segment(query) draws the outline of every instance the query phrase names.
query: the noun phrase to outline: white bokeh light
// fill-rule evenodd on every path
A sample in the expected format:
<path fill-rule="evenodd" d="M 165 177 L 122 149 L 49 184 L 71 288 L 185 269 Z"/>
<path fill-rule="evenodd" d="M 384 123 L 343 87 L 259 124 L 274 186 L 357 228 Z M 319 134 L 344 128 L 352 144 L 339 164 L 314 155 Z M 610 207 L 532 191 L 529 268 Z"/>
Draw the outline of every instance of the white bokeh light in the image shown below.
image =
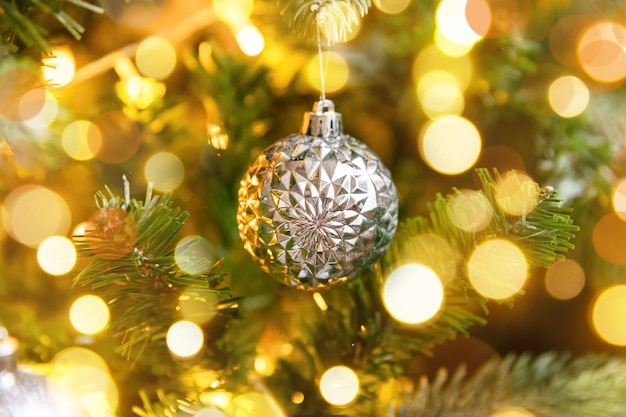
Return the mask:
<path fill-rule="evenodd" d="M 444 297 L 443 284 L 437 275 L 429 268 L 421 264 L 411 263 L 402 266 L 394 270 L 388 277 L 383 286 L 383 301 L 388 312 L 398 321 L 410 324 L 416 324 L 425 322 L 433 318 L 441 308 Z"/>
<path fill-rule="evenodd" d="M 319 386 L 320 392 L 325 400 L 331 404 L 340 406 L 349 404 L 357 397 L 360 387 L 359 378 L 353 370 L 345 366 L 335 366 L 325 371 L 321 378 Z"/>

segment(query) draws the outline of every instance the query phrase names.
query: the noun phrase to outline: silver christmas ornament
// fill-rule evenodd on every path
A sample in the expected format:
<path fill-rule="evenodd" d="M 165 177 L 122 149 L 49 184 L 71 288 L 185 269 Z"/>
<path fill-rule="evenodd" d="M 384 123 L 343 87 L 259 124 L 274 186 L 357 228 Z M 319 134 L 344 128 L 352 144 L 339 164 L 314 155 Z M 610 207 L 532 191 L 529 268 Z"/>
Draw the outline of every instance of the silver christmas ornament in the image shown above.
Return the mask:
<path fill-rule="evenodd" d="M 44 376 L 26 371 L 18 367 L 17 356 L 17 343 L 14 339 L 9 337 L 5 328 L 0 327 L 0 417 L 88 417 L 87 413 L 79 402 L 67 391 L 63 389 Z"/>
<path fill-rule="evenodd" d="M 259 265 L 274 278 L 295 288 L 315 290 L 352 279 L 375 263 L 388 247 L 396 229 L 398 213 L 397 193 L 389 171 L 376 154 L 360 141 L 343 133 L 341 114 L 335 112 L 331 100 L 321 100 L 313 105 L 313 112 L 305 113 L 300 133 L 278 141 L 266 149 L 249 168 L 241 182 L 237 217 L 239 232 L 245 248 Z"/>

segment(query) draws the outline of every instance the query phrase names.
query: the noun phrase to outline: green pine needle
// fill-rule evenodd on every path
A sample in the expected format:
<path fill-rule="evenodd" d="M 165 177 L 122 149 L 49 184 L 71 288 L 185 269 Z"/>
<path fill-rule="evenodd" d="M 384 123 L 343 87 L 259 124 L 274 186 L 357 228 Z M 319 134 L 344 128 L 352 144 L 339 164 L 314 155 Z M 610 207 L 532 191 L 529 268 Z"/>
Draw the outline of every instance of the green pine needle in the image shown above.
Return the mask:
<path fill-rule="evenodd" d="M 626 409 L 626 361 L 623 357 L 588 354 L 574 359 L 569 353 L 549 352 L 536 356 L 527 353 L 520 355 L 510 354 L 503 359 L 497 358 L 488 361 L 472 375 L 468 377 L 466 368 L 462 365 L 450 376 L 443 368 L 431 383 L 424 378 L 404 399 L 393 417 L 429 417 L 442 416 L 485 417 L 504 407 L 513 406 L 525 409 L 538 416 L 553 417 L 621 417 Z"/>
<path fill-rule="evenodd" d="M 87 286 L 96 289 L 112 309 L 111 333 L 122 341 L 117 350 L 126 357 L 138 359 L 146 348 L 153 344 L 162 346 L 169 326 L 182 317 L 179 311 L 179 300 L 182 295 L 193 298 L 193 302 L 206 304 L 206 309 L 216 309 L 218 314 L 226 316 L 234 312 L 238 300 L 231 297 L 231 289 L 224 284 L 224 275 L 215 273 L 220 261 L 211 266 L 208 260 L 201 258 L 197 259 L 188 252 L 183 261 L 200 267 L 197 274 L 184 271 L 179 266 L 173 252 L 175 239 L 189 214 L 172 206 L 169 194 L 162 196 L 147 196 L 145 202 L 128 199 L 124 201 L 107 189 L 108 195 L 101 193 L 96 194 L 96 203 L 100 210 L 83 235 L 73 236 L 80 257 L 89 261 L 74 280 L 74 285 Z M 211 304 L 212 300 L 219 300 L 217 305 Z"/>
<path fill-rule="evenodd" d="M 35 47 L 45 53 L 50 53 L 48 30 L 38 23 L 38 15 L 44 16 L 49 15 L 54 17 L 76 39 L 80 39 L 85 29 L 67 13 L 63 9 L 64 3 L 70 3 L 95 13 L 103 13 L 105 9 L 81 0 L 61 0 L 53 2 L 38 0 L 26 0 L 18 2 L 6 0 L 0 0 L 0 33 L 11 33 L 27 47 Z M 8 50 L 16 50 L 11 36 L 7 39 L 0 38 L 0 42 L 5 42 L 6 44 L 0 43 L 0 47 L 4 47 Z"/>
<path fill-rule="evenodd" d="M 368 12 L 371 5 L 371 0 L 284 0 L 283 14 L 289 18 L 292 26 L 296 33 L 301 36 L 312 37 L 316 36 L 318 28 L 324 27 L 328 42 L 333 43 L 345 38 L 348 32 L 352 30 L 353 25 L 357 24 L 359 17 L 365 16 Z"/>

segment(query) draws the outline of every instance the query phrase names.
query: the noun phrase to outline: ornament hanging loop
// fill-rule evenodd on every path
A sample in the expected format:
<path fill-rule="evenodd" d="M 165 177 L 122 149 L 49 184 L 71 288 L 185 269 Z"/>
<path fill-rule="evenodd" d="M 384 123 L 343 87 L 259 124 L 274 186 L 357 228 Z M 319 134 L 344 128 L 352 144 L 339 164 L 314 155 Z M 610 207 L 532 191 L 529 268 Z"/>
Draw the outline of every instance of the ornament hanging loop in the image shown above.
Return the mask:
<path fill-rule="evenodd" d="M 334 111 L 334 104 L 331 100 L 323 99 L 314 103 L 312 112 L 305 112 L 299 134 L 317 137 L 330 138 L 335 138 L 343 135 L 342 115 Z"/>

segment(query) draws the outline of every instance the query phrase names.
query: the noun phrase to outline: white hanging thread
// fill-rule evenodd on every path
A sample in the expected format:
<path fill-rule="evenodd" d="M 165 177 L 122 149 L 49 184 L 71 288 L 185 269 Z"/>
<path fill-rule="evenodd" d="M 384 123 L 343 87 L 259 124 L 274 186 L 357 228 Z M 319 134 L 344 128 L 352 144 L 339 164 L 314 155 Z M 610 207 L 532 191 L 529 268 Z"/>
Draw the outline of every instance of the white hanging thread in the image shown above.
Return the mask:
<path fill-rule="evenodd" d="M 320 22 L 324 19 L 320 15 L 320 11 L 318 8 L 318 13 L 316 17 L 317 44 L 318 50 L 318 55 L 320 75 L 320 88 L 321 90 L 320 101 L 323 102 L 326 100 L 325 87 L 325 78 L 327 69 L 324 65 L 323 61 L 323 57 L 321 41 L 321 37 Z"/>

